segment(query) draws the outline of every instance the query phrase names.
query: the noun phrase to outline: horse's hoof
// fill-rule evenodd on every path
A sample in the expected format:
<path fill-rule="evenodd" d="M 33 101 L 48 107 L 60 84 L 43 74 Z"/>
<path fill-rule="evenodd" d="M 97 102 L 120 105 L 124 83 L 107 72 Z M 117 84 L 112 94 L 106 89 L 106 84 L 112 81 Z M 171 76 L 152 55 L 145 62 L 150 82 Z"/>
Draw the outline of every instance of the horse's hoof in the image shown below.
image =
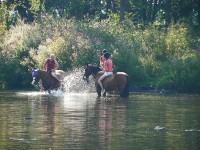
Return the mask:
<path fill-rule="evenodd" d="M 51 90 L 48 90 L 48 93 L 51 94 Z"/>
<path fill-rule="evenodd" d="M 106 97 L 106 93 L 105 90 L 102 94 L 103 97 Z"/>
<path fill-rule="evenodd" d="M 103 89 L 101 95 L 103 96 L 107 95 L 106 94 L 105 88 L 104 91 Z"/>

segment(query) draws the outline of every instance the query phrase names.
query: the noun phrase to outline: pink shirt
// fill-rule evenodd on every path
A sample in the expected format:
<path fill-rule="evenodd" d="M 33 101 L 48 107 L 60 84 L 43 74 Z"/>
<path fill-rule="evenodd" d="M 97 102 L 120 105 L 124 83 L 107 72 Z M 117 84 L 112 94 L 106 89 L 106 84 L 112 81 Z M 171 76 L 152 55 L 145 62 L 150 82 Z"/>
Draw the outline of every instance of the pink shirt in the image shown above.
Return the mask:
<path fill-rule="evenodd" d="M 108 72 L 112 72 L 113 70 L 113 64 L 111 60 L 109 59 L 108 58 L 105 62 L 105 71 Z"/>

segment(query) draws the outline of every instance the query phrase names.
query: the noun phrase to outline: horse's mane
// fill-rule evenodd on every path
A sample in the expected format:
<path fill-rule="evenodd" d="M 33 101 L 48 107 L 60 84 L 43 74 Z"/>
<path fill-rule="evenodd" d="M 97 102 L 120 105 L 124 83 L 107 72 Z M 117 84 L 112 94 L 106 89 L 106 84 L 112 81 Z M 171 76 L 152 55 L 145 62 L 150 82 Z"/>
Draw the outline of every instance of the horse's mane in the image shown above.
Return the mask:
<path fill-rule="evenodd" d="M 95 74 L 97 74 L 99 72 L 103 70 L 99 67 L 99 66 L 91 64 L 90 64 L 87 66 L 91 68 L 91 72 Z"/>

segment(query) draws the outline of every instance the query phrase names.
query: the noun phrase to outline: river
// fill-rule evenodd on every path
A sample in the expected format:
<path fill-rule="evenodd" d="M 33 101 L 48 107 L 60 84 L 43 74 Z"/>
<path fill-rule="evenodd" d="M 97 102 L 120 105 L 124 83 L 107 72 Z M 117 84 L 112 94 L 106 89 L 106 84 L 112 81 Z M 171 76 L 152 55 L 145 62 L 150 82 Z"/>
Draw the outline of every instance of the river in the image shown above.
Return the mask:
<path fill-rule="evenodd" d="M 117 95 L 109 95 L 104 98 L 98 98 L 94 86 L 94 82 L 90 77 L 90 84 L 85 83 L 82 79 L 82 69 L 77 69 L 68 73 L 64 80 L 65 92 L 57 91 L 53 91 L 50 95 L 46 92 L 36 91 L 12 91 L 0 92 L 0 150 L 61 150 L 65 149 L 92 150 L 152 150 L 200 150 L 200 95 L 195 95 L 178 94 L 168 95 L 157 93 L 131 93 L 129 99 L 123 99 Z"/>
<path fill-rule="evenodd" d="M 22 91 L 12 92 L 9 91 L 5 92 L 0 92 L 0 150 L 58 150 L 65 149 L 106 150 L 118 149 L 123 150 L 133 149 L 142 150 L 146 149 L 151 150 L 162 150 L 166 149 L 175 150 L 196 150 L 200 149 L 200 97 L 197 95 L 171 95 L 140 93 L 131 93 L 129 99 L 123 99 L 116 95 L 111 95 L 105 98 L 97 98 L 96 92 L 55 92 L 50 95 L 48 93 L 37 91 Z"/>

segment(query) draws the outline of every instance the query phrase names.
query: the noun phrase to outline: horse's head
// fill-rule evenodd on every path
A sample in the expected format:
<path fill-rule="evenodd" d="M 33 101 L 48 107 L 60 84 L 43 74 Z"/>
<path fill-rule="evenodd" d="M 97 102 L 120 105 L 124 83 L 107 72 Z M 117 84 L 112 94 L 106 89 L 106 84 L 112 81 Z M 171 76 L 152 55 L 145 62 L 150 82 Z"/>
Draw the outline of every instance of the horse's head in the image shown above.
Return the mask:
<path fill-rule="evenodd" d="M 83 79 L 87 81 L 88 84 L 89 82 L 89 76 L 91 75 L 95 75 L 100 71 L 102 70 L 97 66 L 95 65 L 88 64 L 85 69 L 85 72 L 83 76 Z"/>
<path fill-rule="evenodd" d="M 33 70 L 32 73 L 33 81 L 31 83 L 33 86 L 37 85 L 40 79 L 40 71 L 38 70 Z"/>

